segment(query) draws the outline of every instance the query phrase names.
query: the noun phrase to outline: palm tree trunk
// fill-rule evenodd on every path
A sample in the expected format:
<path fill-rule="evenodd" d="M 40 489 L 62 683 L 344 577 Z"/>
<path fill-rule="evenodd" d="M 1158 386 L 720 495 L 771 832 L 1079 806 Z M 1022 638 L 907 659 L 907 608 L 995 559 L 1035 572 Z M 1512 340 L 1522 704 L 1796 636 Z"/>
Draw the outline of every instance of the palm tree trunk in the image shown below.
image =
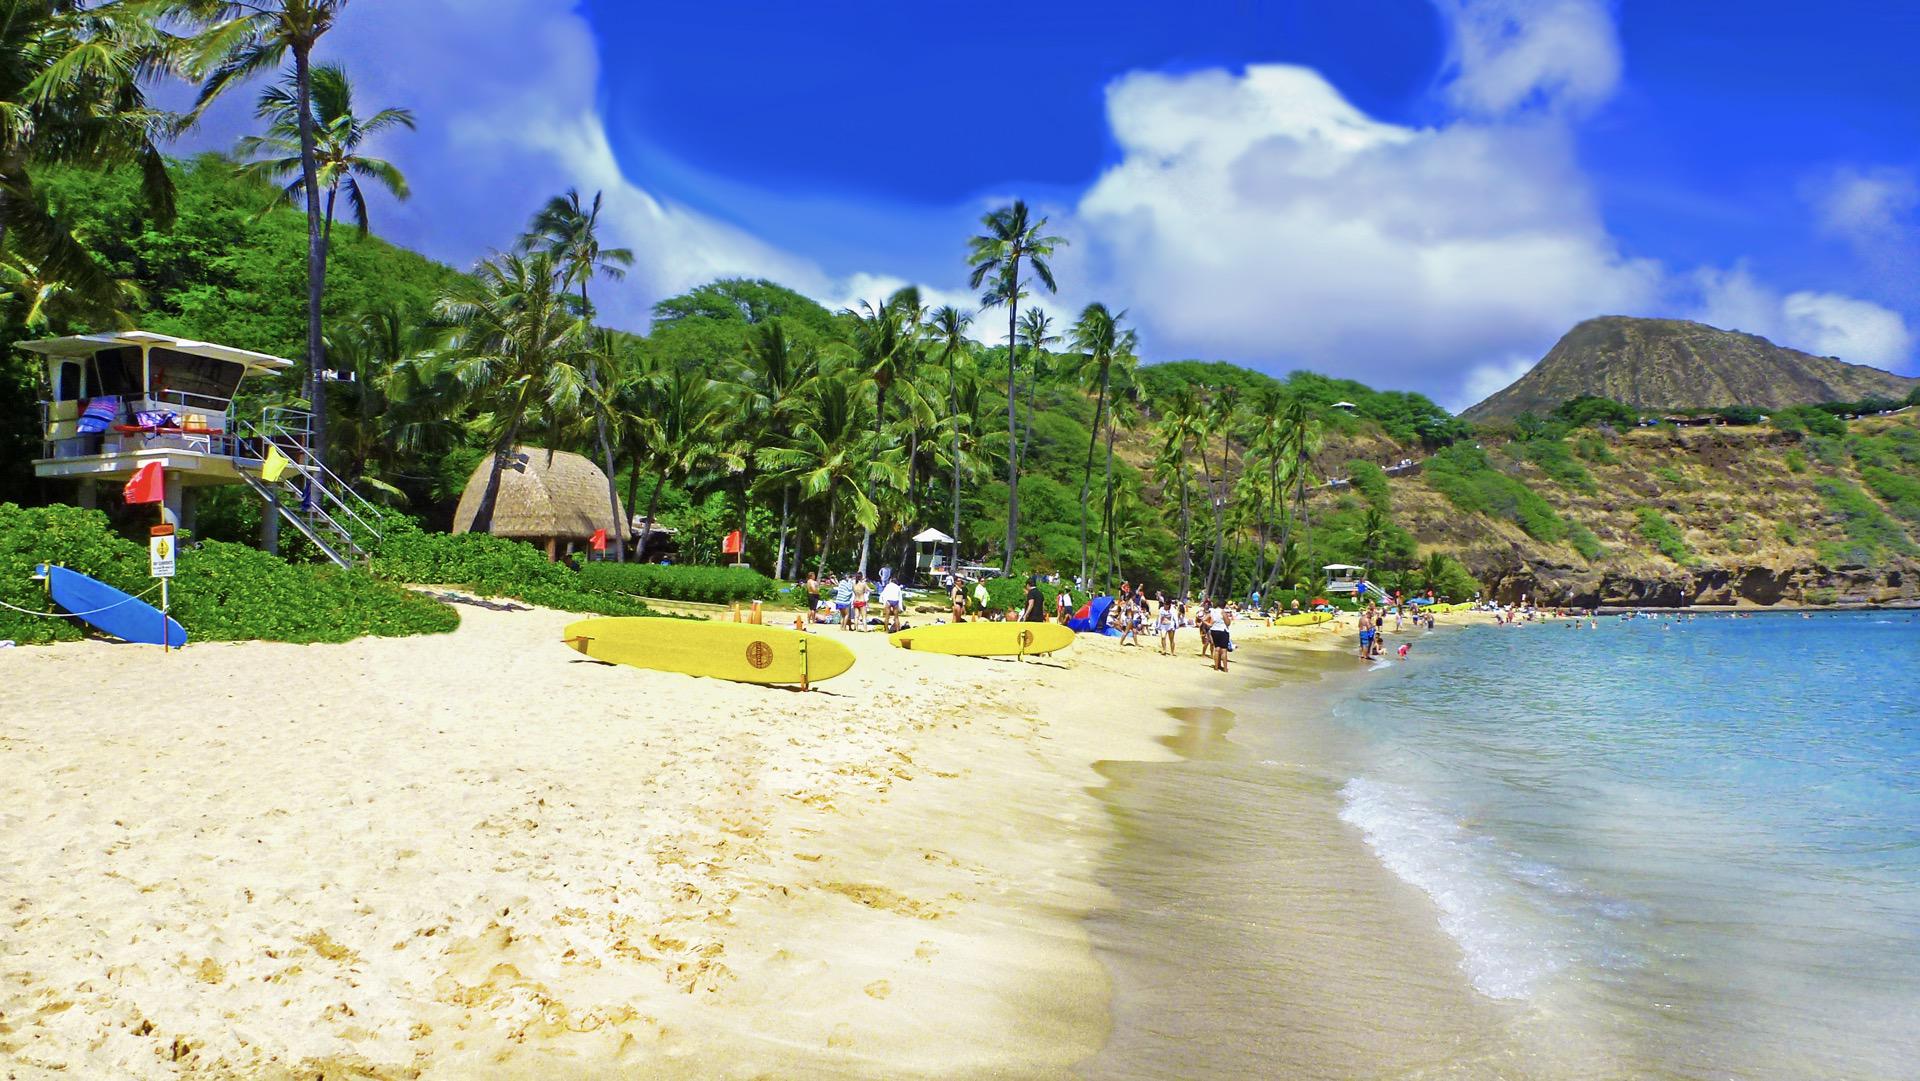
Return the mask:
<path fill-rule="evenodd" d="M 1019 292 L 1018 287 L 1018 256 L 1011 263 L 1009 295 L 1006 299 L 1009 311 L 1008 354 L 1009 369 L 1008 378 L 1008 514 L 1002 574 L 1011 574 L 1018 532 L 1018 486 L 1019 462 L 1015 439 L 1017 434 L 1016 423 L 1017 324 Z"/>
<path fill-rule="evenodd" d="M 1117 575 L 1117 560 L 1113 518 L 1114 504 L 1113 464 L 1115 425 L 1113 414 L 1110 410 L 1107 415 L 1107 426 L 1105 477 L 1105 490 L 1103 512 L 1103 531 L 1105 535 L 1108 558 L 1108 584 L 1110 588 Z"/>
<path fill-rule="evenodd" d="M 955 381 L 955 372 L 951 350 L 948 354 L 949 395 L 950 399 L 949 419 L 953 426 L 952 451 L 952 466 L 953 470 L 951 535 L 953 539 L 950 546 L 949 571 L 957 578 L 959 574 L 958 549 L 960 526 L 961 481 L 960 432 L 957 420 L 957 391 Z"/>
<path fill-rule="evenodd" d="M 820 551 L 818 555 L 817 576 L 824 578 L 826 573 L 826 562 L 836 522 L 837 507 L 832 503 L 832 492 L 830 487 L 827 494 L 828 502 L 828 515 L 826 529 L 822 536 Z"/>
<path fill-rule="evenodd" d="M 325 243 L 323 237 L 311 97 L 310 44 L 295 43 L 293 47 L 297 88 L 298 122 L 308 227 L 307 357 L 309 370 L 312 429 L 310 452 L 314 458 L 324 461 L 326 420 L 324 371 L 325 361 L 322 325 L 322 300 L 325 277 Z M 496 471 L 488 486 L 497 492 L 498 467 L 496 462 Z M 486 506 L 490 523 L 492 506 Z"/>
<path fill-rule="evenodd" d="M 869 528 L 863 528 L 862 538 L 858 568 L 858 572 L 861 576 L 865 576 L 868 569 L 870 545 L 873 531 Z"/>
<path fill-rule="evenodd" d="M 653 528 L 658 500 L 665 481 L 664 471 L 656 478 L 654 487 L 649 500 L 648 509 L 636 548 L 635 562 L 645 562 L 647 548 Z"/>
<path fill-rule="evenodd" d="M 1027 381 L 1027 394 L 1026 415 L 1024 420 L 1020 444 L 1020 452 L 1023 459 L 1029 444 L 1031 435 L 1031 427 L 1034 411 L 1035 397 L 1038 375 L 1038 367 L 1036 363 L 1035 370 L 1031 372 Z"/>
<path fill-rule="evenodd" d="M 1099 438 L 1105 398 L 1107 389 L 1107 371 L 1103 368 L 1101 381 L 1096 400 L 1096 412 L 1091 431 L 1089 445 L 1083 469 L 1083 481 L 1080 497 L 1080 576 L 1085 579 L 1088 572 L 1087 504 L 1089 493 L 1092 458 Z"/>
<path fill-rule="evenodd" d="M 775 570 L 775 580 L 784 580 L 784 575 L 789 523 L 789 510 L 790 490 L 783 486 L 782 493 L 781 522 L 778 539 Z"/>
<path fill-rule="evenodd" d="M 1189 597 L 1194 581 L 1194 550 L 1188 541 L 1188 537 L 1192 532 L 1192 517 L 1187 508 L 1187 478 L 1183 475 L 1179 480 L 1181 484 L 1181 597 Z"/>
<path fill-rule="evenodd" d="M 496 447 L 487 483 L 470 528 L 473 533 L 490 533 L 492 521 L 506 463 L 513 455 L 519 422 L 517 418 L 509 425 L 502 444 Z"/>

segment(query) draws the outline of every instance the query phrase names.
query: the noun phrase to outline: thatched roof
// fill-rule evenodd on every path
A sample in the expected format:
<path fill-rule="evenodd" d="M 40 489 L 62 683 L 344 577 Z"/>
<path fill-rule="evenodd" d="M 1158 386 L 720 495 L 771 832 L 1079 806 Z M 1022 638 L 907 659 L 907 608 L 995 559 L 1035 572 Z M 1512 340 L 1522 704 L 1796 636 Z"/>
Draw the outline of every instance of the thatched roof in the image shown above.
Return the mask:
<path fill-rule="evenodd" d="M 606 475 L 581 455 L 520 445 L 502 471 L 490 531 L 493 535 L 521 539 L 588 540 L 597 529 L 607 529 L 610 537 L 619 536 L 617 524 L 625 519 L 624 509 L 618 517 L 610 513 Z M 489 455 L 476 466 L 463 492 L 454 517 L 453 533 L 470 532 L 487 484 L 494 459 Z"/>

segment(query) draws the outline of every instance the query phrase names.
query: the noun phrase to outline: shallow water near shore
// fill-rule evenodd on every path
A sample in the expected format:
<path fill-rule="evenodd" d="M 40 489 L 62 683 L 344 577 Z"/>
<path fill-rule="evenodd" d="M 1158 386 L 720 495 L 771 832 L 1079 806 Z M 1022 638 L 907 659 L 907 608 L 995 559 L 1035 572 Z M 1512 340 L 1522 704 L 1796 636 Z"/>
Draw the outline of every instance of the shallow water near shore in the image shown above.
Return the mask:
<path fill-rule="evenodd" d="M 1910 688 L 1920 628 L 1905 612 L 1801 617 L 1773 615 L 1478 628 L 1416 635 L 1410 659 L 1370 670 L 1346 656 L 1288 660 L 1243 648 L 1226 710 L 1176 712 L 1175 762 L 1104 764 L 1101 793 L 1122 836 L 1101 878 L 1114 897 L 1088 924 L 1115 983 L 1112 1038 L 1081 1070 L 1088 1077 L 1911 1077 L 1920 1056 L 1920 716 Z"/>

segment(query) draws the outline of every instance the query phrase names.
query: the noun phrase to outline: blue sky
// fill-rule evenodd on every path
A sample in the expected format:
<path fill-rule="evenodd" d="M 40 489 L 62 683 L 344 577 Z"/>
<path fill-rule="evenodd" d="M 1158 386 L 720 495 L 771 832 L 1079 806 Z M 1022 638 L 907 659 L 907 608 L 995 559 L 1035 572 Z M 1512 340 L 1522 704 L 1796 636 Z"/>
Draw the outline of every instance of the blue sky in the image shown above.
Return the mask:
<path fill-rule="evenodd" d="M 607 190 L 610 232 L 642 257 L 629 280 L 597 291 L 611 318 L 639 329 L 653 300 L 720 274 L 766 275 L 840 307 L 911 281 L 940 299 L 966 304 L 964 242 L 982 211 L 1016 194 L 1039 206 L 1072 243 L 1057 260 L 1062 291 L 1044 302 L 1064 319 L 1095 298 L 1129 310 L 1148 360 L 1219 357 L 1279 372 L 1303 366 L 1416 390 L 1461 407 L 1512 379 L 1578 319 L 1609 312 L 1698 318 L 1815 352 L 1915 373 L 1920 310 L 1920 4 L 1885 2 L 1696 4 L 1581 0 L 1206 0 L 1029 5 L 1004 11 L 959 4 L 635 4 L 622 0 L 366 0 L 349 6 L 321 51 L 352 69 L 364 106 L 410 105 L 422 123 L 379 147 L 408 171 L 417 195 L 408 205 L 374 204 L 376 231 L 459 265 L 505 245 L 544 197 L 570 185 Z M 231 109 L 194 139 L 223 146 L 246 121 Z"/>

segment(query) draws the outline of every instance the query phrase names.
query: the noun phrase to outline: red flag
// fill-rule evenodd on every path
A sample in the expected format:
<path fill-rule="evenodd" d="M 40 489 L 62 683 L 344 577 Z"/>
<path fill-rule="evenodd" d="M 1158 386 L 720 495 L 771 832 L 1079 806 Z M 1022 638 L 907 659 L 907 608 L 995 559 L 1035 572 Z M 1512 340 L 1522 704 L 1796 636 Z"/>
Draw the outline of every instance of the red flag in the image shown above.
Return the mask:
<path fill-rule="evenodd" d="M 742 547 L 742 533 L 738 529 L 727 534 L 723 542 L 722 553 L 727 554 L 740 554 Z"/>
<path fill-rule="evenodd" d="M 607 531 L 603 528 L 595 531 L 590 539 L 591 546 L 594 551 L 605 551 L 607 544 Z"/>
<path fill-rule="evenodd" d="M 125 502 L 130 504 L 143 503 L 159 503 L 164 501 L 164 476 L 161 463 L 151 462 L 140 467 L 125 485 L 124 492 Z"/>

